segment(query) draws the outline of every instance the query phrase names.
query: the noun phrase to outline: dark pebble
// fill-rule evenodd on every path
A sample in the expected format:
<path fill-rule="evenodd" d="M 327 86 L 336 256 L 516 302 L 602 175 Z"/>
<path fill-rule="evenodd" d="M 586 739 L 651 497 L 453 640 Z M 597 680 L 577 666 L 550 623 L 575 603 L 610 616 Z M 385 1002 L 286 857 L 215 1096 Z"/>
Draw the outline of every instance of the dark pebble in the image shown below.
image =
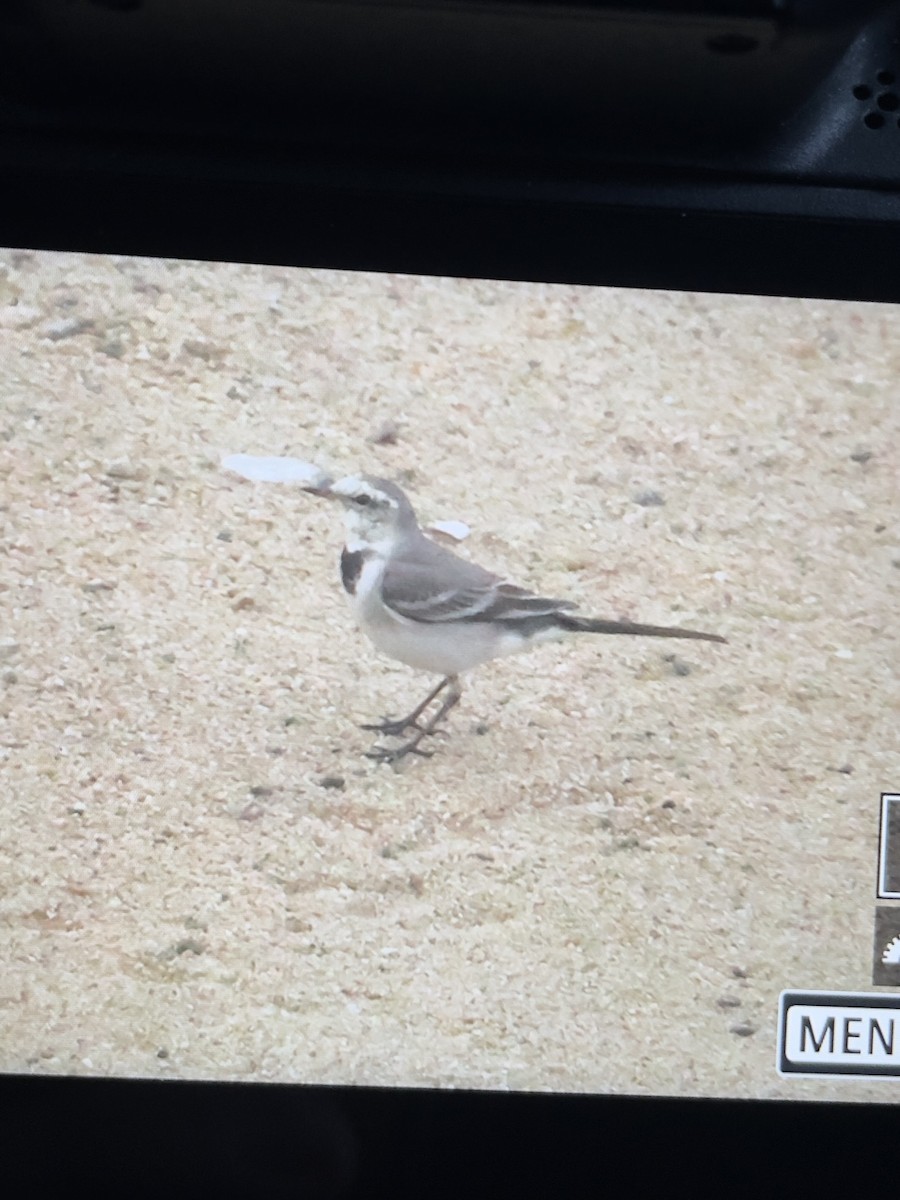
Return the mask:
<path fill-rule="evenodd" d="M 43 335 L 51 341 L 57 341 L 95 330 L 95 320 L 88 318 L 76 318 L 51 325 Z"/>
<path fill-rule="evenodd" d="M 222 347 L 200 339 L 187 339 L 182 344 L 182 349 L 188 354 L 207 362 L 218 357 L 224 357 L 225 351 Z"/>
<path fill-rule="evenodd" d="M 657 491 L 651 490 L 647 490 L 637 494 L 634 498 L 635 503 L 642 506 L 662 506 L 666 503 L 664 499 Z"/>
<path fill-rule="evenodd" d="M 398 426 L 395 422 L 389 421 L 379 427 L 371 436 L 370 441 L 376 445 L 396 445 L 399 439 L 400 431 Z"/>
<path fill-rule="evenodd" d="M 206 948 L 205 944 L 193 938 L 187 938 L 181 940 L 175 944 L 174 950 L 176 955 L 181 955 L 185 953 L 191 953 L 195 955 L 201 955 L 205 952 Z"/>

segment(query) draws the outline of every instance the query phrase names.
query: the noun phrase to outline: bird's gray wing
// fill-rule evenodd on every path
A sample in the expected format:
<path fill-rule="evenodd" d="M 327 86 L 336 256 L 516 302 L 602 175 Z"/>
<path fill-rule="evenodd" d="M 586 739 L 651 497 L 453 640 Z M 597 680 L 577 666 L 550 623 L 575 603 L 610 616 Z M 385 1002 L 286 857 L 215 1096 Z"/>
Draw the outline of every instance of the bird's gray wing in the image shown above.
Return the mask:
<path fill-rule="evenodd" d="M 501 578 L 428 541 L 426 551 L 420 543 L 411 554 L 394 558 L 388 564 L 382 580 L 382 597 L 387 607 L 404 618 L 425 623 L 457 622 L 516 621 L 549 616 L 576 607 L 572 603 L 540 597 L 520 587 L 504 582 Z"/>

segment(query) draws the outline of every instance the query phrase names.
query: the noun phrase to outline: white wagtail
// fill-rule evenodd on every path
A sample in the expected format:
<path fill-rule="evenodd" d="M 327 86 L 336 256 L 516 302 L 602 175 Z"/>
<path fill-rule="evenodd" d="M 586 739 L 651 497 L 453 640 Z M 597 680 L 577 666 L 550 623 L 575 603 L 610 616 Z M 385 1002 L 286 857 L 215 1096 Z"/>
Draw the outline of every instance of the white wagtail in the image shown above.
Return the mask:
<path fill-rule="evenodd" d="M 574 603 L 541 597 L 461 558 L 429 539 L 421 530 L 411 503 L 398 485 L 379 478 L 350 476 L 334 482 L 324 481 L 303 490 L 343 503 L 347 537 L 341 558 L 341 578 L 359 625 L 380 651 L 412 667 L 443 677 L 421 704 L 405 717 L 362 726 L 396 738 L 412 730 L 412 736 L 395 748 L 376 746 L 366 756 L 391 763 L 410 753 L 430 755 L 419 746 L 461 699 L 460 674 L 491 660 L 573 632 L 638 635 L 726 642 L 722 636 L 675 627 L 665 627 L 574 615 Z M 419 723 L 429 706 L 446 689 L 446 694 L 434 715 Z"/>

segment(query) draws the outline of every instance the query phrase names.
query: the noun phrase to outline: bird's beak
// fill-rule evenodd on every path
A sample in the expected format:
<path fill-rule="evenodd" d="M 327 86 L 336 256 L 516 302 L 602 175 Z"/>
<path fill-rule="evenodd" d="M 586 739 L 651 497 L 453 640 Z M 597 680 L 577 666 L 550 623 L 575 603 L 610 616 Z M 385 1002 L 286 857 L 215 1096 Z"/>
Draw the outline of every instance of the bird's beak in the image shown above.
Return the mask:
<path fill-rule="evenodd" d="M 337 498 L 331 490 L 331 485 L 332 481 L 328 479 L 324 479 L 314 484 L 305 485 L 302 490 L 308 493 L 322 498 L 335 499 Z"/>

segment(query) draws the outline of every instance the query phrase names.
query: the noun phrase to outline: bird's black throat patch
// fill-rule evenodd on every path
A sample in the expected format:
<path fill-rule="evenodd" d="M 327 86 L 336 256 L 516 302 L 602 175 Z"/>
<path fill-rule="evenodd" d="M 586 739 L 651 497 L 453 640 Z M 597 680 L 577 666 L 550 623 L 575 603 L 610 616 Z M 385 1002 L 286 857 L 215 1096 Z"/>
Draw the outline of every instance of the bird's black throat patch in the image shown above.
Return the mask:
<path fill-rule="evenodd" d="M 342 552 L 341 559 L 341 576 L 343 587 L 349 594 L 354 595 L 365 562 L 368 556 L 364 551 L 350 551 L 345 547 Z"/>

